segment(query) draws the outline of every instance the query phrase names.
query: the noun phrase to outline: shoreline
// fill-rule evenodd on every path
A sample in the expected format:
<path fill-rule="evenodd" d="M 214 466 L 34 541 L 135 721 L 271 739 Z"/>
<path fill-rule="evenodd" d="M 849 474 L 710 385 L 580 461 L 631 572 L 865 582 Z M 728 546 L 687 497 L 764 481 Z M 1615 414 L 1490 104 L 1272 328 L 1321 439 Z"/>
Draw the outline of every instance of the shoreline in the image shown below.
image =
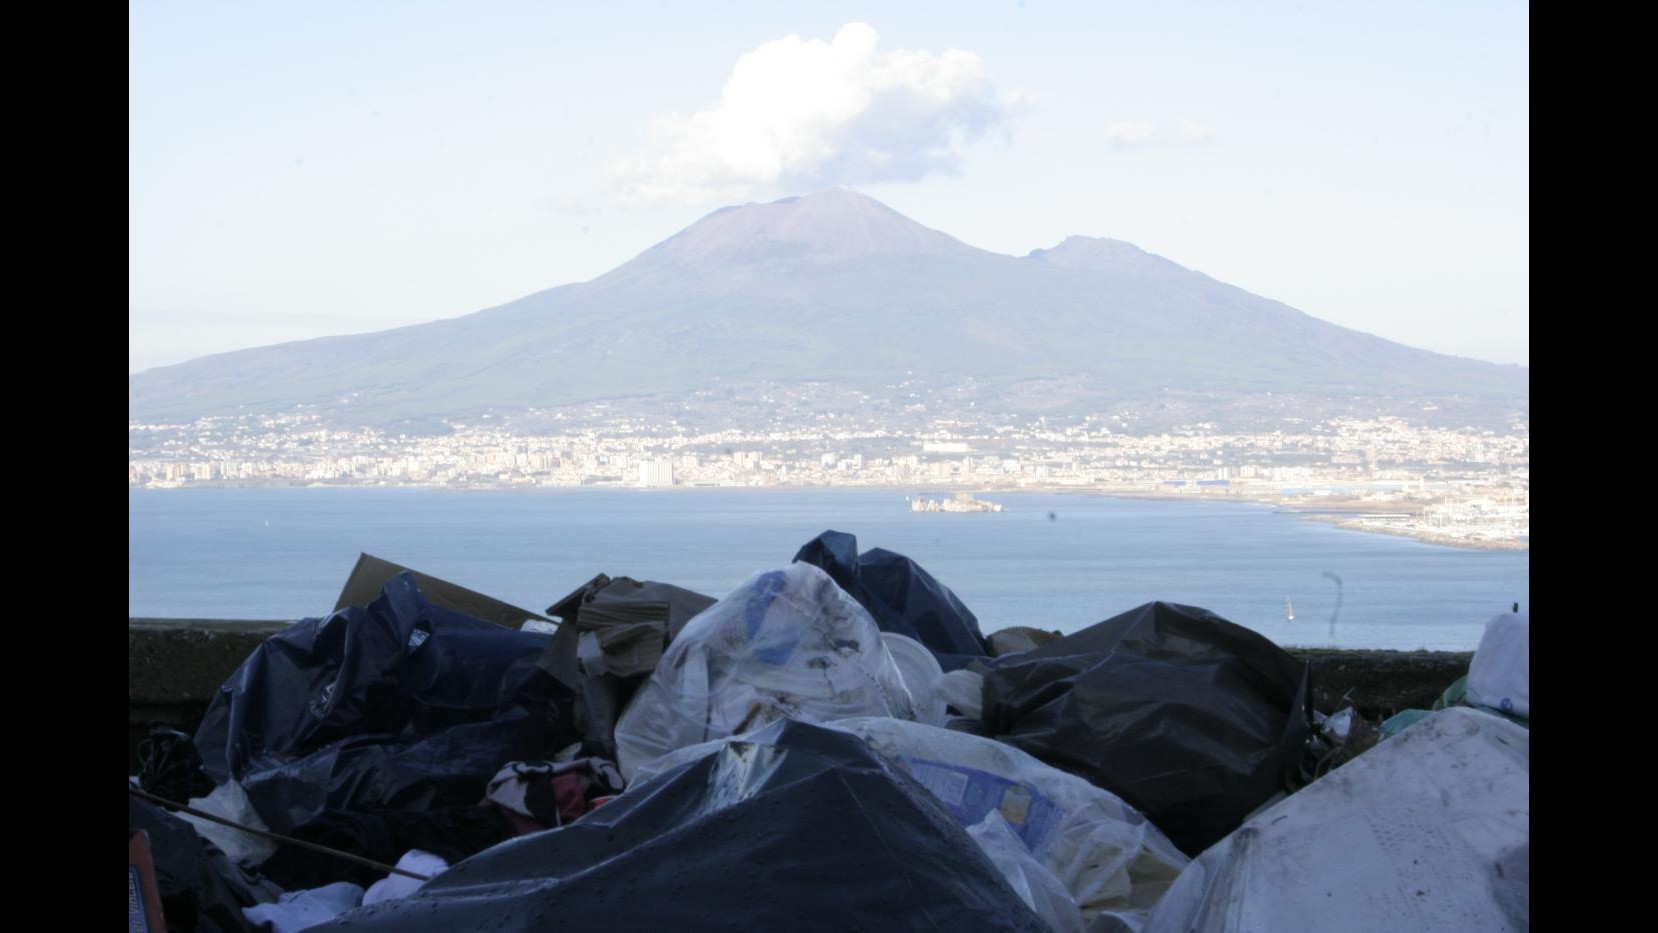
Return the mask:
<path fill-rule="evenodd" d="M 1409 529 L 1381 527 L 1361 523 L 1350 518 L 1341 518 L 1331 515 L 1308 514 L 1302 517 L 1310 520 L 1323 521 L 1347 530 L 1409 538 L 1427 543 L 1473 550 L 1507 552 L 1529 552 L 1529 542 L 1499 539 L 1472 540 L 1430 531 L 1418 531 Z"/>
<path fill-rule="evenodd" d="M 128 490 L 229 489 L 281 489 L 410 490 L 464 492 L 498 492 L 559 495 L 586 490 L 596 490 L 650 493 L 689 493 L 700 490 L 771 492 L 846 490 L 952 494 L 970 491 L 975 497 L 1008 494 L 1068 495 L 1116 499 L 1248 504 L 1262 506 L 1350 531 L 1406 538 L 1428 544 L 1476 551 L 1529 552 L 1529 541 L 1501 539 L 1471 539 L 1417 528 L 1376 526 L 1362 522 L 1365 513 L 1399 511 L 1396 505 L 1339 499 L 1313 508 L 1286 497 L 1225 493 L 1220 495 L 1164 492 L 1160 490 L 1082 488 L 1074 485 L 1029 485 L 1013 487 L 966 487 L 952 484 L 766 485 L 683 485 L 648 487 L 618 484 L 594 484 L 553 486 L 417 484 L 250 484 L 215 482 L 180 486 L 130 486 Z"/>

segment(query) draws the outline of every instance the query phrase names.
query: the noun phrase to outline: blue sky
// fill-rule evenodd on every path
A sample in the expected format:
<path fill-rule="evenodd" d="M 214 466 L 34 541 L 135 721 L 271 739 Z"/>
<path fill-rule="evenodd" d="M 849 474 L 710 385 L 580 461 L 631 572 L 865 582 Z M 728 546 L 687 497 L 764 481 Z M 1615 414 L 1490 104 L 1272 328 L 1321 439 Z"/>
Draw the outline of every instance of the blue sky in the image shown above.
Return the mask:
<path fill-rule="evenodd" d="M 136 2 L 130 6 L 129 371 L 262 343 L 372 330 L 464 314 L 555 285 L 596 277 L 725 203 L 772 199 L 824 184 L 847 183 L 921 222 L 985 249 L 1020 255 L 1075 234 L 1115 237 L 1335 323 L 1440 352 L 1529 365 L 1529 8 L 1519 3 L 902 3 L 289 3 Z"/>

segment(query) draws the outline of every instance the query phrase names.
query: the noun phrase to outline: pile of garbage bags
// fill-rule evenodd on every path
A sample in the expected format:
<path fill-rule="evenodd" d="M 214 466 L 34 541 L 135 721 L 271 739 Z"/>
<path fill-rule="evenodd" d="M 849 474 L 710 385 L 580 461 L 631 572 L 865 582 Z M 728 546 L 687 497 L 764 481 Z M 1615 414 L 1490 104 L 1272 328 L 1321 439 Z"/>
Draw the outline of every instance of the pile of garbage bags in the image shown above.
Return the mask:
<path fill-rule="evenodd" d="M 1500 709 L 1461 706 L 1432 714 L 1385 741 L 1351 709 L 1329 717 L 1312 709 L 1309 668 L 1260 635 L 1202 609 L 1159 601 L 1064 636 L 1021 626 L 985 637 L 965 604 L 912 560 L 831 530 L 806 543 L 788 565 L 755 573 L 719 600 L 665 583 L 597 575 L 539 616 L 364 555 L 380 586 L 375 599 L 295 624 L 261 644 L 221 688 L 193 736 L 159 729 L 129 785 L 130 904 L 160 913 L 169 930 L 540 930 L 549 926 L 696 929 L 960 929 L 1098 931 L 1361 928 L 1446 928 L 1443 918 L 1474 918 L 1457 929 L 1524 929 L 1529 921 L 1528 732 L 1497 714 L 1529 716 L 1528 661 L 1520 661 L 1512 622 L 1492 622 L 1467 691 Z"/>
<path fill-rule="evenodd" d="M 262 643 L 214 697 L 193 739 L 206 774 L 216 783 L 236 780 L 270 829 L 287 834 L 329 814 L 429 810 L 476 803 L 478 787 L 507 759 L 532 757 L 575 741 L 570 692 L 537 664 L 550 636 L 507 629 L 431 604 L 407 574 L 394 578 L 371 605 L 344 609 L 326 618 L 300 621 Z"/>
<path fill-rule="evenodd" d="M 1189 860 L 1154 825 L 1120 798 L 1077 777 L 1048 766 L 1010 746 L 988 738 L 889 717 L 859 717 L 827 723 L 828 728 L 853 734 L 928 790 L 936 803 L 980 844 L 1024 900 L 1056 929 L 1079 930 L 1103 914 L 1128 920 L 1154 905 Z M 634 779 L 645 782 L 727 745 L 751 740 L 753 735 L 693 746 L 662 756 L 639 770 Z M 1049 891 L 1060 891 L 1061 897 L 1041 897 Z"/>
<path fill-rule="evenodd" d="M 622 797 L 562 830 L 525 836 L 455 866 L 408 899 L 359 910 L 322 929 L 393 931 L 417 929 L 539 929 L 553 920 L 572 928 L 781 930 L 866 928 L 921 931 L 944 929 L 1043 931 L 1044 925 L 1011 891 L 992 864 L 922 786 L 854 736 L 784 718 L 740 741 L 729 742 L 633 786 Z"/>

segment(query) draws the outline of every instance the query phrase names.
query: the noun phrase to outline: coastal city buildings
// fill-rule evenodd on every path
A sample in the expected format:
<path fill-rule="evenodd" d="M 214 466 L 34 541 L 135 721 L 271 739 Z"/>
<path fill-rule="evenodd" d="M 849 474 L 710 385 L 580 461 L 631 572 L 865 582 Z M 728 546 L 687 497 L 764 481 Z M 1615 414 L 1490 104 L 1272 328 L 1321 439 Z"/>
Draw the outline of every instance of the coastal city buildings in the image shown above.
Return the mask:
<path fill-rule="evenodd" d="M 1529 428 L 1522 424 L 1507 432 L 1414 425 L 1398 417 L 1336 418 L 1290 430 L 1231 433 L 1203 423 L 1136 435 L 1103 419 L 980 423 L 944 418 L 901 433 L 836 415 L 810 425 L 775 423 L 742 428 L 695 430 L 668 420 L 616 415 L 597 406 L 584 417 L 558 417 L 569 425 L 529 432 L 486 415 L 419 434 L 326 424 L 313 416 L 206 418 L 188 424 L 129 424 L 129 486 L 362 485 L 452 487 L 883 487 L 920 492 L 1071 491 L 1096 494 L 1247 500 L 1273 503 L 1347 526 L 1471 546 L 1520 548 L 1529 546 Z"/>

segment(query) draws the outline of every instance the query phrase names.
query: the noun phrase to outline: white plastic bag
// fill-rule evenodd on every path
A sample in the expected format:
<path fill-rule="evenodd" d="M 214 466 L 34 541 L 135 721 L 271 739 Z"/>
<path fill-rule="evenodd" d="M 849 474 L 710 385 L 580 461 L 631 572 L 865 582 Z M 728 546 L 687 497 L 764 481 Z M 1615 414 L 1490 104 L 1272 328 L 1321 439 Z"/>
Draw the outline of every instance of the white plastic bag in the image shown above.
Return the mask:
<path fill-rule="evenodd" d="M 245 866 L 258 866 L 273 854 L 279 846 L 269 838 L 179 811 L 175 815 L 192 825 L 198 833 L 212 842 L 234 861 Z M 221 784 L 205 797 L 191 799 L 186 802 L 190 807 L 259 830 L 268 830 L 240 784 L 233 780 Z"/>
<path fill-rule="evenodd" d="M 384 878 L 375 882 L 362 895 L 361 904 L 366 907 L 381 902 L 407 897 L 419 890 L 426 882 L 403 875 L 389 874 Z M 395 867 L 399 869 L 423 876 L 430 880 L 448 869 L 448 862 L 437 855 L 413 848 L 400 857 Z"/>
<path fill-rule="evenodd" d="M 1340 930 L 1358 933 L 1409 930 L 1512 931 L 1529 930 L 1529 731 L 1499 716 L 1466 706 L 1435 712 L 1251 819 L 1193 861 L 1146 920 L 1145 933 L 1241 933 L 1266 930 Z"/>
<path fill-rule="evenodd" d="M 916 720 L 941 727 L 947 719 L 946 701 L 937 694 L 937 686 L 944 673 L 929 649 L 913 639 L 899 633 L 883 632 L 881 637 L 899 670 L 916 709 Z"/>
<path fill-rule="evenodd" d="M 1078 777 L 1056 769 L 1019 750 L 996 740 L 915 723 L 875 717 L 828 722 L 827 726 L 859 735 L 876 751 L 897 762 L 937 796 L 955 818 L 970 828 L 992 814 L 999 816 L 1041 866 L 1059 880 L 1087 923 L 1106 912 L 1133 918 L 1151 908 L 1190 861 L 1150 821 L 1120 798 Z"/>
<path fill-rule="evenodd" d="M 935 689 L 938 696 L 950 706 L 955 708 L 965 717 L 976 720 L 981 719 L 982 713 L 983 674 L 964 668 L 942 674 L 936 683 Z"/>
<path fill-rule="evenodd" d="M 258 904 L 241 909 L 252 929 L 267 933 L 299 933 L 332 920 L 341 914 L 360 906 L 364 891 L 360 886 L 347 882 L 337 882 L 315 888 L 284 892 L 275 902 Z"/>
<path fill-rule="evenodd" d="M 854 716 L 917 717 L 914 703 L 873 619 L 820 568 L 797 562 L 784 569 L 757 574 L 688 622 L 666 651 L 652 674 L 631 700 L 614 730 L 619 769 L 631 781 L 639 766 L 676 749 L 753 730 L 782 717 L 818 723 Z"/>
<path fill-rule="evenodd" d="M 1470 666 L 1467 683 L 1466 698 L 1468 703 L 1499 710 L 1529 720 L 1529 613 L 1503 613 L 1489 620 Z"/>

